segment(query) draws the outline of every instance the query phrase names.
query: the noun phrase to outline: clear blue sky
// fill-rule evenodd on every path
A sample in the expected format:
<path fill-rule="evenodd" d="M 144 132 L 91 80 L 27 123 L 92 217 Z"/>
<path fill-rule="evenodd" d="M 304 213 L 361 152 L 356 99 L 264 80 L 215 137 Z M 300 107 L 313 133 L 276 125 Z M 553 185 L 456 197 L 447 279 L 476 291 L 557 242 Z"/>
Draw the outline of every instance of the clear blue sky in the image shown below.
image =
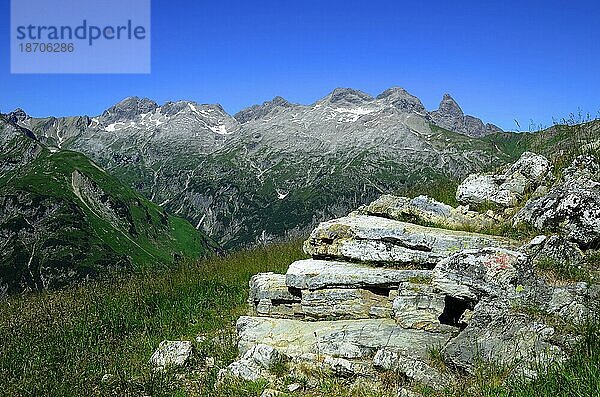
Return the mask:
<path fill-rule="evenodd" d="M 600 109 L 600 1 L 407 1 L 391 0 L 251 1 L 153 0 L 152 5 L 152 73 L 148 75 L 9 75 L 9 0 L 1 0 L 0 10 L 5 21 L 0 24 L 0 111 L 5 112 L 20 106 L 34 116 L 54 115 L 97 114 L 124 97 L 135 95 L 152 98 L 160 103 L 169 100 L 188 99 L 203 103 L 220 103 L 230 113 L 279 95 L 297 103 L 311 103 L 337 87 L 350 87 L 376 94 L 391 86 L 401 86 L 422 99 L 427 109 L 436 108 L 444 92 L 450 92 L 467 112 L 507 129 L 515 129 L 514 118 L 526 129 L 530 120 L 546 124 L 580 108 L 596 115 Z"/>

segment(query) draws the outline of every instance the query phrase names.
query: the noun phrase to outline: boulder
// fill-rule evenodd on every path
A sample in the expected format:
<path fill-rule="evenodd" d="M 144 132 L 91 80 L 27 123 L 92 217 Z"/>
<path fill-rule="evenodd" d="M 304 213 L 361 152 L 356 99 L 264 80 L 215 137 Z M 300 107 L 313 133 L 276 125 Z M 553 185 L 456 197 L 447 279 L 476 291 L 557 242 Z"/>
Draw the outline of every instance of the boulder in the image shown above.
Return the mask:
<path fill-rule="evenodd" d="M 240 359 L 233 362 L 228 366 L 220 370 L 218 374 L 218 379 L 222 381 L 224 378 L 237 378 L 249 381 L 255 381 L 268 378 L 270 374 L 253 361 L 246 359 Z"/>
<path fill-rule="evenodd" d="M 401 373 L 409 379 L 416 381 L 435 389 L 439 390 L 449 386 L 452 382 L 451 376 L 436 369 L 431 366 L 421 357 L 415 357 L 409 354 L 404 351 L 400 351 L 392 348 L 385 347 L 377 351 L 373 361 L 375 367 L 384 370 L 389 370 Z"/>
<path fill-rule="evenodd" d="M 272 367 L 284 359 L 282 355 L 275 349 L 271 346 L 259 343 L 251 348 L 244 354 L 243 358 L 253 361 L 264 369 L 268 369 Z"/>
<path fill-rule="evenodd" d="M 531 225 L 541 231 L 559 232 L 584 249 L 594 248 L 600 244 L 600 184 L 597 171 L 600 167 L 592 157 L 582 156 L 576 159 L 571 166 L 566 169 L 562 179 L 550 188 L 549 192 L 541 197 L 530 199 L 520 211 L 513 217 L 514 226 L 524 223 Z"/>
<path fill-rule="evenodd" d="M 161 342 L 157 350 L 153 354 L 150 359 L 150 364 L 156 369 L 162 370 L 171 367 L 184 366 L 192 355 L 193 347 L 192 343 L 188 341 L 168 341 L 166 340 Z"/>
<path fill-rule="evenodd" d="M 526 291 L 522 299 L 526 304 L 537 308 L 538 311 L 567 323 L 578 325 L 584 325 L 591 320 L 594 320 L 593 315 L 599 311 L 600 293 L 600 286 L 593 284 L 589 284 L 584 282 L 568 283 L 559 286 L 549 285 L 543 282 L 539 282 L 535 287 Z"/>
<path fill-rule="evenodd" d="M 409 281 L 401 284 L 399 288 L 398 295 L 393 302 L 393 316 L 396 320 L 399 326 L 404 328 L 421 329 L 433 332 L 444 331 L 448 331 L 452 332 L 458 330 L 453 326 L 445 325 L 440 323 L 439 318 L 443 314 L 446 304 L 444 295 L 433 291 L 432 285 Z"/>
<path fill-rule="evenodd" d="M 355 215 L 321 223 L 311 234 L 304 247 L 306 253 L 318 258 L 336 258 L 346 260 L 368 262 L 379 264 L 415 265 L 425 267 L 432 267 L 441 259 L 451 254 L 464 249 L 492 246 L 514 246 L 515 243 L 505 238 L 480 234 L 426 227 L 398 221 L 371 216 Z"/>
<path fill-rule="evenodd" d="M 250 290 L 249 297 L 253 302 L 258 302 L 264 299 L 271 300 L 296 302 L 300 300 L 300 298 L 289 291 L 289 289 L 285 283 L 285 275 L 270 272 L 268 273 L 262 273 L 252 276 L 249 283 Z"/>
<path fill-rule="evenodd" d="M 391 301 L 389 297 L 390 291 L 386 289 L 379 291 L 375 291 L 359 288 L 341 289 L 343 288 L 332 288 L 334 289 L 308 290 L 302 291 L 302 301 L 301 305 L 303 314 L 308 318 L 317 319 L 364 319 L 372 317 L 376 317 L 391 318 Z"/>
<path fill-rule="evenodd" d="M 372 374 L 372 370 L 367 364 L 363 362 L 359 362 L 337 357 L 327 356 L 323 360 L 324 366 L 332 371 L 335 375 L 347 378 L 359 376 L 364 376 Z"/>
<path fill-rule="evenodd" d="M 544 262 L 551 262 L 563 268 L 575 267 L 580 266 L 585 262 L 585 256 L 577 244 L 569 241 L 564 237 L 559 235 L 545 236 L 541 235 L 534 238 L 527 244 L 520 248 L 521 251 L 529 255 L 534 265 L 544 265 Z"/>
<path fill-rule="evenodd" d="M 524 198 L 526 194 L 534 192 L 539 186 L 549 183 L 552 179 L 550 162 L 543 156 L 528 152 L 524 152 L 518 161 L 507 168 L 504 172 L 497 174 L 473 174 L 467 177 L 457 188 L 456 197 L 457 201 L 464 204 L 477 205 L 484 203 L 491 203 L 503 207 L 514 207 Z"/>
<path fill-rule="evenodd" d="M 250 381 L 254 381 L 271 377 L 269 369 L 279 362 L 283 361 L 286 358 L 280 354 L 279 351 L 268 345 L 257 343 L 246 350 L 242 357 L 232 363 L 227 367 L 223 369 L 219 372 L 219 378 L 230 377 L 234 377 Z"/>
<path fill-rule="evenodd" d="M 279 317 L 293 317 L 302 315 L 302 309 L 300 303 L 300 295 L 292 293 L 285 283 L 285 275 L 272 273 L 261 273 L 252 277 L 249 283 L 250 289 L 249 297 L 250 313 L 252 315 Z"/>

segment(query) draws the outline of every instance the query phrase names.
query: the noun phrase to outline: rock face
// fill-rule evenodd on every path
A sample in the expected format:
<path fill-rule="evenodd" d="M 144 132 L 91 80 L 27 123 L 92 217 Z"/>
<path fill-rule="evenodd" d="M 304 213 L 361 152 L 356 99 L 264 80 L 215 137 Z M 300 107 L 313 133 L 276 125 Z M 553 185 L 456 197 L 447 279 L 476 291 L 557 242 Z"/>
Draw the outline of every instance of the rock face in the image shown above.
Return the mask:
<path fill-rule="evenodd" d="M 552 340 L 556 332 L 554 328 L 540 321 L 536 321 L 528 314 L 511 312 L 508 302 L 501 300 L 481 301 L 474 309 L 474 313 L 467 327 L 444 347 L 443 351 L 449 362 L 469 372 L 473 372 L 478 361 L 493 362 L 511 366 L 515 372 L 531 378 L 536 377 L 539 363 L 562 362 L 567 355 Z"/>
<path fill-rule="evenodd" d="M 514 224 L 527 223 L 542 231 L 556 231 L 566 235 L 568 239 L 576 243 L 583 248 L 597 247 L 600 242 L 600 184 L 599 173 L 600 167 L 594 158 L 584 156 L 576 158 L 572 165 L 565 170 L 563 178 L 551 188 L 549 192 L 543 196 L 530 199 L 522 209 L 514 216 Z"/>
<path fill-rule="evenodd" d="M 460 203 L 477 205 L 488 202 L 503 207 L 514 207 L 524 198 L 527 193 L 532 193 L 542 185 L 551 181 L 552 177 L 550 173 L 550 163 L 545 157 L 529 152 L 525 152 L 518 161 L 499 174 L 473 174 L 466 178 L 458 187 L 456 197 Z"/>
<path fill-rule="evenodd" d="M 583 324 L 593 311 L 591 305 L 600 295 L 600 289 L 582 282 L 548 284 L 535 267 L 543 256 L 582 264 L 585 253 L 563 235 L 539 236 L 525 244 L 494 236 L 416 225 L 407 221 L 458 228 L 462 225 L 469 229 L 495 218 L 462 208 L 454 208 L 424 196 L 414 198 L 384 196 L 345 217 L 322 223 L 313 232 L 303 248 L 312 258 L 291 263 L 285 275 L 267 273 L 254 276 L 250 282 L 250 316 L 241 317 L 237 323 L 240 358 L 223 371 L 221 376 L 236 376 L 251 380 L 271 377 L 266 362 L 255 359 L 257 349 L 288 363 L 291 369 L 312 368 L 326 369 L 339 376 L 376 378 L 378 371 L 395 371 L 412 380 L 435 389 L 441 389 L 455 382 L 453 369 L 471 374 L 482 360 L 505 366 L 514 374 L 534 378 L 543 366 L 564 361 L 569 356 L 569 341 L 577 339 L 556 324 Z M 490 188 L 494 194 L 503 189 L 518 197 L 546 182 L 550 164 L 539 156 L 528 153 L 502 174 L 502 183 Z M 352 92 L 339 92 L 339 101 L 372 100 Z M 461 191 L 468 191 L 467 181 L 476 180 L 468 177 Z"/>

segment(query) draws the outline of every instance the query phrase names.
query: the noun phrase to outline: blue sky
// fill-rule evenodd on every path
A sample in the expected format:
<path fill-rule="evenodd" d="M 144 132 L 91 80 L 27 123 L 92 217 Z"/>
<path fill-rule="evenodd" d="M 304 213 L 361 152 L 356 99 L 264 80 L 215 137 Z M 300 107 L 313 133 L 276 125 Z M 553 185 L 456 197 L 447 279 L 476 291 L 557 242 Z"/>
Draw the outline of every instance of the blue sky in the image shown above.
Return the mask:
<path fill-rule="evenodd" d="M 153 0 L 152 5 L 152 73 L 148 75 L 11 75 L 9 55 L 9 0 L 2 0 L 0 6 L 5 23 L 0 24 L 0 112 L 6 112 L 20 106 L 33 116 L 89 114 L 94 116 L 124 97 L 135 95 L 152 98 L 160 103 L 170 100 L 188 99 L 203 103 L 220 103 L 230 113 L 280 95 L 293 102 L 312 103 L 337 87 L 352 87 L 375 95 L 391 86 L 401 86 L 420 98 L 428 109 L 437 108 L 443 93 L 448 92 L 459 102 L 464 111 L 507 129 L 515 129 L 515 118 L 525 130 L 532 119 L 537 124 L 547 124 L 579 109 L 597 115 L 600 108 L 600 25 L 596 20 L 600 12 L 600 2 L 594 1 L 391 1 L 374 0 L 296 1 L 211 1 Z"/>

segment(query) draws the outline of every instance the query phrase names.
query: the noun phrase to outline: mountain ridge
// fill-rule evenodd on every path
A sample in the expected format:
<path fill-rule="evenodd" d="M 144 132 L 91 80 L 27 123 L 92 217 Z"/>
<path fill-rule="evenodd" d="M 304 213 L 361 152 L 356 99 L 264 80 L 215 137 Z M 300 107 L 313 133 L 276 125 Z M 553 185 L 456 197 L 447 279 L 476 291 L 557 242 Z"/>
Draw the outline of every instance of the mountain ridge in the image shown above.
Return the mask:
<path fill-rule="evenodd" d="M 32 130 L 46 145 L 82 152 L 148 198 L 162 205 L 167 211 L 184 217 L 227 249 L 279 238 L 290 233 L 300 233 L 326 217 L 332 217 L 375 198 L 381 192 L 405 191 L 415 185 L 455 180 L 493 164 L 506 162 L 511 158 L 489 142 L 438 126 L 419 99 L 400 87 L 393 87 L 375 96 L 351 88 L 339 88 L 309 105 L 294 104 L 280 97 L 246 109 L 232 116 L 220 106 L 189 101 L 167 102 L 161 106 L 149 99 L 128 97 L 95 117 L 82 116 L 63 118 L 26 118 L 22 125 Z M 463 126 L 467 117 L 460 110 L 450 120 L 452 125 Z"/>
<path fill-rule="evenodd" d="M 458 104 L 448 93 L 444 94 L 438 108 L 428 111 L 419 99 L 401 87 L 395 86 L 387 89 L 375 96 L 356 89 L 339 87 L 333 90 L 323 97 L 309 104 L 299 104 L 291 102 L 281 96 L 277 96 L 260 104 L 251 105 L 232 114 L 225 111 L 220 104 L 199 103 L 192 100 L 166 101 L 162 106 L 152 99 L 146 97 L 130 96 L 125 98 L 104 110 L 99 116 L 103 116 L 107 121 L 112 116 L 133 116 L 150 112 L 171 104 L 184 103 L 190 103 L 201 106 L 216 106 L 225 114 L 236 119 L 241 118 L 244 122 L 247 114 L 254 113 L 260 109 L 281 107 L 288 108 L 297 106 L 302 107 L 316 106 L 321 102 L 329 100 L 335 103 L 357 104 L 384 99 L 397 100 L 397 107 L 407 110 L 414 110 L 433 117 L 434 114 L 441 114 L 445 116 L 468 117 L 471 123 L 477 123 L 478 118 L 464 114 Z M 462 128 L 459 132 L 467 135 L 480 136 L 503 131 L 500 128 L 488 122 L 482 129 Z M 17 118 L 21 122 L 31 117 L 19 108 L 7 114 Z M 459 112 L 452 111 L 446 112 L 451 109 L 444 104 L 451 100 Z M 91 120 L 90 116 L 67 116 L 56 118 L 61 119 L 79 117 L 87 117 Z M 39 119 L 54 118 L 50 117 L 35 117 Z M 353 99 L 347 100 L 352 95 Z M 135 114 L 135 109 L 140 112 Z"/>

